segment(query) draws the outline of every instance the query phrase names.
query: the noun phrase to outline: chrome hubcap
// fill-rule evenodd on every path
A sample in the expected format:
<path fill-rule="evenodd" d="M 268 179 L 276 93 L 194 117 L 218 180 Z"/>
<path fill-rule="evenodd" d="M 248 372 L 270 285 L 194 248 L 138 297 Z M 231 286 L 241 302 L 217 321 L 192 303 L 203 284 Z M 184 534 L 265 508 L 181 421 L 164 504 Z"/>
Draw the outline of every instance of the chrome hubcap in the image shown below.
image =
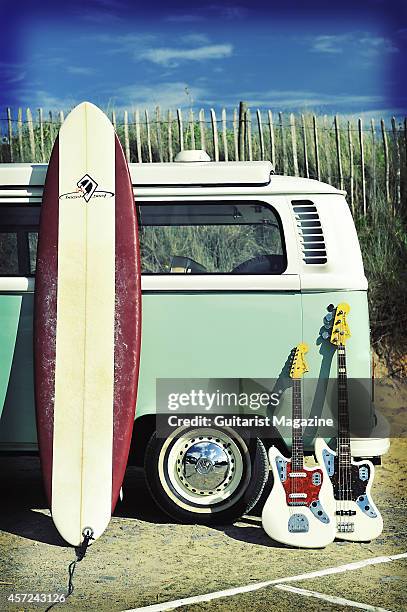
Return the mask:
<path fill-rule="evenodd" d="M 228 455 L 227 450 L 222 447 L 221 442 L 208 440 L 195 443 L 185 452 L 182 463 L 180 465 L 185 481 L 186 485 L 204 492 L 211 492 L 216 489 L 224 483 L 231 469 L 234 459 Z"/>

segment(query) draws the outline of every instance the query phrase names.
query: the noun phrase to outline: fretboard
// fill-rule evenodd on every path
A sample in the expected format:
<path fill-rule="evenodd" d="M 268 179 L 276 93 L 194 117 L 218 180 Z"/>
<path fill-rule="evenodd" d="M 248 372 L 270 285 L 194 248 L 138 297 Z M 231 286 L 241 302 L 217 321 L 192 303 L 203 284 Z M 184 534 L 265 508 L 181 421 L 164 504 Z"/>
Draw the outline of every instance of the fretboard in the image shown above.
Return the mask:
<path fill-rule="evenodd" d="M 303 431 L 302 427 L 296 427 L 292 426 L 292 466 L 293 470 L 300 471 L 303 469 Z M 293 378 L 292 380 L 293 384 L 292 389 L 292 418 L 294 423 L 296 419 L 302 419 L 302 409 L 301 386 L 301 379 Z"/>
<path fill-rule="evenodd" d="M 347 375 L 346 360 L 346 353 L 344 345 L 340 345 L 337 350 L 338 384 L 338 447 L 337 449 L 340 463 L 347 463 L 351 461 L 350 442 L 349 412 L 348 405 Z"/>

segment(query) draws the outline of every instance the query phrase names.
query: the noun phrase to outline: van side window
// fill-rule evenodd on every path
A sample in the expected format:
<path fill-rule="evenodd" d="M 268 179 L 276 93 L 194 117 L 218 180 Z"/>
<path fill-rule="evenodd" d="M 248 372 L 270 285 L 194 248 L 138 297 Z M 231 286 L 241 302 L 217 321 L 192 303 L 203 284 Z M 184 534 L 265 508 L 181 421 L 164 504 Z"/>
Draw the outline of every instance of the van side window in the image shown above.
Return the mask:
<path fill-rule="evenodd" d="M 282 226 L 278 215 L 270 205 L 260 201 L 244 201 L 234 200 L 187 202 L 139 202 L 137 208 L 139 219 L 142 274 L 282 274 L 287 264 Z M 5 205 L 0 207 L 0 276 L 29 276 L 35 274 L 40 206 Z"/>
<path fill-rule="evenodd" d="M 34 274 L 35 270 L 36 251 L 40 208 L 37 206 L 3 205 L 0 208 L 0 275 L 5 276 L 28 276 Z"/>
<path fill-rule="evenodd" d="M 287 266 L 281 222 L 276 213 L 268 204 L 258 201 L 225 200 L 221 201 L 167 202 L 139 203 L 140 239 L 142 273 L 149 274 L 281 274 Z"/>

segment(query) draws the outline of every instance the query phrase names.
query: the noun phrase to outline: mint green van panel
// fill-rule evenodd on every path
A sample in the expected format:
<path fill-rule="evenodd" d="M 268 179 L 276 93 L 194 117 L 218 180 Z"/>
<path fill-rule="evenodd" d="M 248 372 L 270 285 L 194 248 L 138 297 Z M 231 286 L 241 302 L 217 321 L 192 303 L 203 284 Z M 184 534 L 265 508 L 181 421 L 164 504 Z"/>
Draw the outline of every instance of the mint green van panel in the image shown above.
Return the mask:
<path fill-rule="evenodd" d="M 360 379 L 360 384 L 349 387 L 349 400 L 351 411 L 366 422 L 371 422 L 374 414 L 370 401 L 370 358 L 367 296 L 365 291 L 303 293 L 295 292 L 226 292 L 147 292 L 143 294 L 142 344 L 139 387 L 136 418 L 156 412 L 156 378 L 196 378 L 209 379 L 242 379 L 240 391 L 275 391 L 276 389 L 262 386 L 261 379 L 277 379 L 281 374 L 291 349 L 303 340 L 310 348 L 306 356 L 309 370 L 304 379 L 303 398 L 304 416 L 332 416 L 331 406 L 336 407 L 335 397 L 326 398 L 327 379 L 337 380 L 336 354 L 327 341 L 320 342 L 319 334 L 328 305 L 346 301 L 351 307 L 348 320 L 352 336 L 347 343 L 348 377 Z M 0 355 L 2 367 L 0 374 L 0 409 L 4 406 L 0 424 L 0 448 L 23 449 L 33 447 L 36 441 L 33 377 L 32 327 L 33 305 L 33 294 L 28 293 L 21 295 L 0 295 Z M 291 415 L 291 394 L 289 390 L 282 393 L 276 415 Z M 317 431 L 307 429 L 305 444 L 309 445 Z M 261 408 L 255 413 L 265 413 Z"/>
<path fill-rule="evenodd" d="M 202 378 L 209 379 L 230 378 L 257 379 L 278 377 L 292 347 L 301 342 L 301 295 L 294 292 L 279 292 L 237 293 L 228 291 L 220 293 L 152 293 L 143 295 L 142 347 L 140 365 L 140 377 L 136 416 L 155 412 L 156 398 L 156 378 Z"/>
<path fill-rule="evenodd" d="M 301 294 L 293 292 L 250 292 L 240 293 L 228 291 L 224 292 L 200 292 L 184 293 L 161 292 L 143 293 L 142 346 L 136 419 L 143 415 L 156 412 L 156 378 L 277 378 L 291 349 L 301 340 Z M 1 392 L 6 396 L 3 415 L 0 424 L 0 447 L 5 448 L 27 448 L 36 442 L 33 378 L 33 361 L 32 338 L 33 293 L 22 296 L 0 296 L 0 320 L 10 311 L 9 318 L 15 321 L 13 341 L 9 340 L 9 362 L 13 359 L 9 381 L 3 374 Z M 287 396 L 280 407 L 289 414 L 290 403 L 286 404 Z M 6 301 L 11 298 L 13 307 Z"/>
<path fill-rule="evenodd" d="M 12 365 L 15 348 L 18 327 L 20 315 L 21 301 L 21 296 L 11 295 L 5 295 L 0 297 L 1 303 L 0 345 L 0 417 L 1 417 L 8 385 L 10 373 Z"/>
<path fill-rule="evenodd" d="M 29 448 L 36 444 L 36 435 L 33 366 L 33 293 L 28 293 L 21 295 L 0 295 L 0 317 L 2 324 L 6 313 L 10 308 L 10 320 L 14 321 L 8 333 L 8 351 L 12 358 L 12 362 L 9 376 L 7 380 L 1 379 L 0 398 L 6 398 L 0 405 L 4 409 L 0 422 L 0 448 L 8 447 L 18 449 Z"/>

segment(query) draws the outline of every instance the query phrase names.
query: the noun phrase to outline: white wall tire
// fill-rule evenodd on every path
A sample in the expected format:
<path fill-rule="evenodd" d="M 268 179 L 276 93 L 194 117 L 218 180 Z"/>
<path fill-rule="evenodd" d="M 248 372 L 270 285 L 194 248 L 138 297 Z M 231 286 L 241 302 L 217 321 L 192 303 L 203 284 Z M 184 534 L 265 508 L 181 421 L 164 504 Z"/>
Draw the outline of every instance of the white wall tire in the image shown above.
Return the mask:
<path fill-rule="evenodd" d="M 267 456 L 263 445 L 259 439 L 246 439 L 230 428 L 189 428 L 185 427 L 176 429 L 167 439 L 160 438 L 154 433 L 149 442 L 145 456 L 145 468 L 148 485 L 153 497 L 162 510 L 180 522 L 190 522 L 204 524 L 220 523 L 232 520 L 249 511 L 260 497 L 268 476 Z"/>

